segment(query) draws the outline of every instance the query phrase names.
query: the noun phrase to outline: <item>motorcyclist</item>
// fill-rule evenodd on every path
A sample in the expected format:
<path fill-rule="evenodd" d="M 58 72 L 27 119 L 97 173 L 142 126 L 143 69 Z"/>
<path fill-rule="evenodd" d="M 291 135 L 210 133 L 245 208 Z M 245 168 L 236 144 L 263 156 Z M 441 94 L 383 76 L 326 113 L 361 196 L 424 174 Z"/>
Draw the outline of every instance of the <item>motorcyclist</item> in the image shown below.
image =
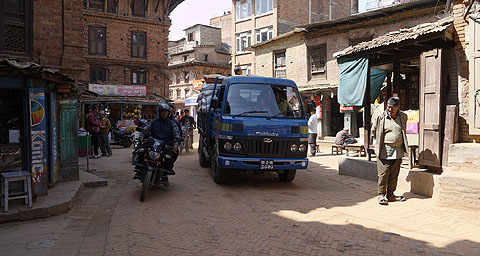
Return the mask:
<path fill-rule="evenodd" d="M 174 121 L 170 117 L 170 106 L 162 102 L 159 106 L 159 112 L 158 117 L 150 123 L 147 127 L 143 128 L 142 127 L 143 133 L 141 137 L 145 138 L 151 135 L 154 139 L 165 141 L 169 145 L 173 147 L 173 151 L 172 158 L 168 159 L 165 159 L 164 168 L 165 169 L 170 172 L 167 174 L 174 175 L 175 173 L 173 167 L 175 162 L 178 157 L 178 148 L 182 139 L 180 130 Z"/>
<path fill-rule="evenodd" d="M 193 117 L 189 115 L 189 110 L 187 109 L 184 110 L 184 115 L 179 121 L 181 126 L 185 126 L 187 129 L 188 134 L 193 137 L 193 130 L 196 129 L 196 123 Z M 193 150 L 193 145 L 191 143 L 190 148 L 192 148 Z"/>

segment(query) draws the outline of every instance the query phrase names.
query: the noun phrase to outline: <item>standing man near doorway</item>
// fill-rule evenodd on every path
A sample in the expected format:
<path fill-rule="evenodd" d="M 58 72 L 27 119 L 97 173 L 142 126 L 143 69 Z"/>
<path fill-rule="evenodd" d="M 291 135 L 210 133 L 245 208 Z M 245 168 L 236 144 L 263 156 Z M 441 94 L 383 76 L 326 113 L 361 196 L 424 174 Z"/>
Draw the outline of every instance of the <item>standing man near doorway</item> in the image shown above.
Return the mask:
<path fill-rule="evenodd" d="M 382 205 L 388 205 L 388 202 L 405 201 L 405 197 L 401 196 L 395 196 L 394 191 L 396 190 L 400 166 L 402 159 L 408 148 L 408 144 L 406 136 L 406 130 L 407 116 L 404 112 L 400 111 L 400 99 L 397 97 L 391 97 L 387 102 L 387 108 L 385 112 L 377 117 L 372 126 L 372 132 L 376 140 L 375 149 L 375 153 L 377 157 L 378 187 L 378 202 Z"/>
<path fill-rule="evenodd" d="M 91 146 L 93 149 L 93 153 L 92 158 L 97 158 L 102 157 L 98 154 L 99 140 L 99 127 L 100 125 L 97 118 L 97 113 L 98 115 L 99 110 L 98 106 L 94 106 L 92 110 L 91 108 L 90 111 L 86 118 L 86 129 L 91 135 Z"/>

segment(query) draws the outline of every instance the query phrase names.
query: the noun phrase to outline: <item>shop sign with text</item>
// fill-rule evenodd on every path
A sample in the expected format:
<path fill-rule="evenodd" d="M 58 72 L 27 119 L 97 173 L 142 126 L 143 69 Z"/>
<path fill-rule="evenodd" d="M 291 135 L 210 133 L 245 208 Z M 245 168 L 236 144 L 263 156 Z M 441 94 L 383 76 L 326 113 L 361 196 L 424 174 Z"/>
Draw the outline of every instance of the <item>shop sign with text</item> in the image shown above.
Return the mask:
<path fill-rule="evenodd" d="M 35 195 L 45 195 L 47 191 L 48 178 L 47 173 L 48 150 L 47 141 L 47 133 L 46 108 L 45 93 L 43 89 L 39 88 L 32 88 L 29 93 L 30 105 L 31 146 L 31 161 L 32 183 L 32 190 Z"/>
<path fill-rule="evenodd" d="M 89 84 L 89 90 L 103 96 L 140 96 L 138 97 L 146 96 L 146 86 L 138 86 L 116 85 L 111 85 L 93 84 Z"/>

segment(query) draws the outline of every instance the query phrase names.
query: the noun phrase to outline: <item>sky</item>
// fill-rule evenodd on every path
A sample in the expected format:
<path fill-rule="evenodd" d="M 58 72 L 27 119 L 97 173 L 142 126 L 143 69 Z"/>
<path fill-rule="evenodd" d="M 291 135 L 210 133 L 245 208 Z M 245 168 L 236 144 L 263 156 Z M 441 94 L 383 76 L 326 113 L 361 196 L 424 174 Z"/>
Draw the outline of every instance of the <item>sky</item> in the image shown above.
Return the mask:
<path fill-rule="evenodd" d="M 170 16 L 172 23 L 170 29 L 169 40 L 177 40 L 186 37 L 183 30 L 195 24 L 203 24 L 208 25 L 211 18 L 220 16 L 224 14 L 224 12 L 231 11 L 232 4 L 232 0 L 185 0 L 173 10 Z M 368 0 L 359 0 L 359 11 L 362 12 L 365 8 L 365 2 Z"/>
<path fill-rule="evenodd" d="M 170 29 L 169 40 L 177 40 L 186 37 L 183 30 L 193 25 L 198 24 L 203 24 L 208 25 L 211 18 L 220 16 L 224 14 L 224 12 L 231 11 L 232 1 L 230 0 L 186 0 L 183 2 L 174 9 L 170 16 L 172 23 Z"/>

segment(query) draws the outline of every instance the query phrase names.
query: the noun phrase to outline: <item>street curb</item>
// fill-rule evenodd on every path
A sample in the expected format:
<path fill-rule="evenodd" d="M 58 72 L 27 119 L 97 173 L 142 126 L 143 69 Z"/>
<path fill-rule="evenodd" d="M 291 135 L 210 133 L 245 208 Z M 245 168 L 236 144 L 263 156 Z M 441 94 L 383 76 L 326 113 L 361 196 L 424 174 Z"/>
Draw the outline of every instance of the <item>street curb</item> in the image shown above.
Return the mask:
<path fill-rule="evenodd" d="M 96 187 L 107 186 L 107 180 L 91 173 L 80 170 L 80 180 L 76 181 L 64 182 L 59 183 L 48 191 L 48 195 L 40 197 L 34 202 L 32 208 L 22 205 L 16 210 L 11 209 L 9 212 L 3 212 L 3 209 L 0 209 L 0 223 L 15 221 L 21 221 L 52 217 L 69 211 L 73 207 L 79 196 L 81 190 L 85 187 Z M 19 206 L 15 205 L 16 209 Z"/>

